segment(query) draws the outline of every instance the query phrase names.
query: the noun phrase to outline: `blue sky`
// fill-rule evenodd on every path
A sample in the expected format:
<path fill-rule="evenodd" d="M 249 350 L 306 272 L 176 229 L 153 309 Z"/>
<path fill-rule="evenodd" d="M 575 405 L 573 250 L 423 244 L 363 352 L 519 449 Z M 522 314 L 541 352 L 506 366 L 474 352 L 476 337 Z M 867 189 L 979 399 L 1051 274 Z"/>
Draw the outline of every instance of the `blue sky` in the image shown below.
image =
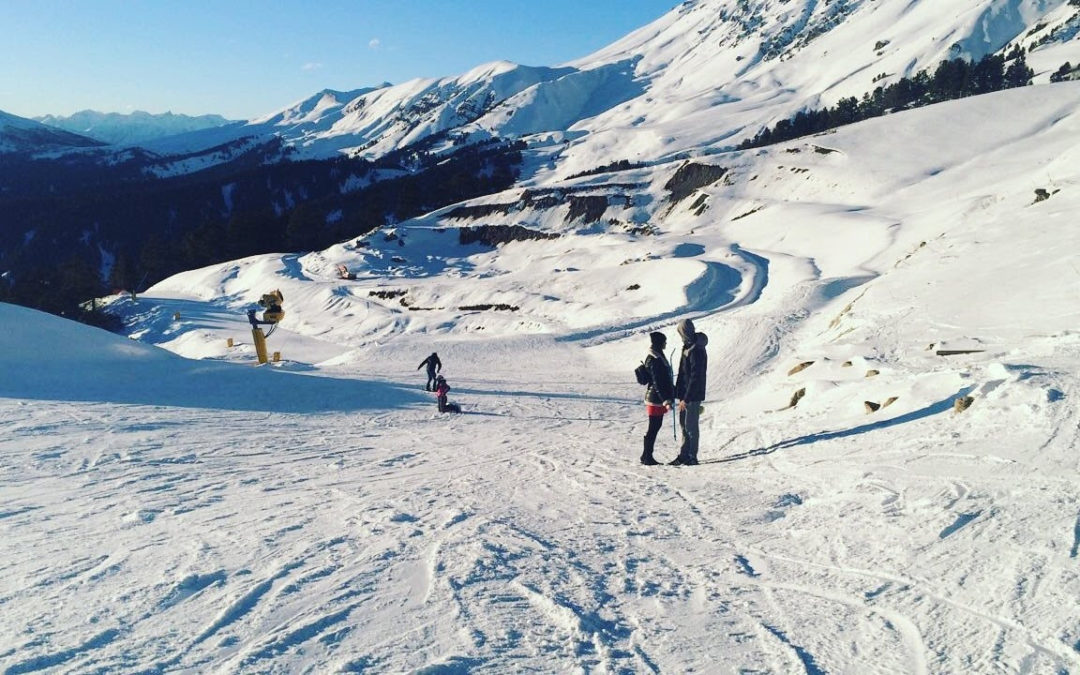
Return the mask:
<path fill-rule="evenodd" d="M 267 114 L 325 88 L 348 90 L 385 82 L 400 83 L 412 78 L 457 75 L 483 63 L 502 59 L 529 65 L 552 65 L 584 56 L 659 17 L 678 4 L 676 0 L 5 0 L 0 1 L 0 110 L 25 117 L 53 114 L 66 115 L 86 108 L 115 113 L 137 110 L 191 114 L 217 113 L 236 120 Z"/>

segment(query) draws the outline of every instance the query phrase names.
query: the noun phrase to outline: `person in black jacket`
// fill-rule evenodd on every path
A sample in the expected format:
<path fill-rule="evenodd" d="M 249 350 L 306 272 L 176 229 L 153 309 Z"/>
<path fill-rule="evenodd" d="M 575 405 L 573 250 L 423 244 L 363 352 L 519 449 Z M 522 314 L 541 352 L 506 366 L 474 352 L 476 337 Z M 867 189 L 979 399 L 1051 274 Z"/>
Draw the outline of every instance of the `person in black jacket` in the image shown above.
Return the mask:
<path fill-rule="evenodd" d="M 699 419 L 701 404 L 705 397 L 705 385 L 707 365 L 706 345 L 708 341 L 707 336 L 702 333 L 697 333 L 691 320 L 685 319 L 678 324 L 677 329 L 683 340 L 683 346 L 675 388 L 675 397 L 679 399 L 679 419 L 682 430 L 682 442 L 679 456 L 669 464 L 674 465 L 698 465 L 699 429 Z"/>
<path fill-rule="evenodd" d="M 646 388 L 645 401 L 649 424 L 644 440 L 644 449 L 640 460 L 643 465 L 658 465 L 653 455 L 655 441 L 667 413 L 674 405 L 674 389 L 671 366 L 664 354 L 666 343 L 666 336 L 659 332 L 652 332 L 650 336 L 650 350 L 644 362 L 650 376 L 650 382 Z"/>
<path fill-rule="evenodd" d="M 418 370 L 426 365 L 427 369 L 427 383 L 425 386 L 425 391 L 434 391 L 436 376 L 441 369 L 442 365 L 437 353 L 434 352 L 421 363 L 416 370 Z"/>

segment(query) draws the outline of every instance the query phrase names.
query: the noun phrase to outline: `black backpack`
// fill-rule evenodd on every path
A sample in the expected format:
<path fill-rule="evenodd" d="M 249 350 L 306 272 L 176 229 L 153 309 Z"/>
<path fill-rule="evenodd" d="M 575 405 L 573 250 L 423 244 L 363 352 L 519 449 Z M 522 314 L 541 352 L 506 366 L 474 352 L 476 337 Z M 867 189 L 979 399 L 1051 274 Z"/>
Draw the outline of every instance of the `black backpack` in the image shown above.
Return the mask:
<path fill-rule="evenodd" d="M 652 383 L 651 373 L 643 361 L 633 370 L 638 384 L 643 385 L 648 385 Z"/>

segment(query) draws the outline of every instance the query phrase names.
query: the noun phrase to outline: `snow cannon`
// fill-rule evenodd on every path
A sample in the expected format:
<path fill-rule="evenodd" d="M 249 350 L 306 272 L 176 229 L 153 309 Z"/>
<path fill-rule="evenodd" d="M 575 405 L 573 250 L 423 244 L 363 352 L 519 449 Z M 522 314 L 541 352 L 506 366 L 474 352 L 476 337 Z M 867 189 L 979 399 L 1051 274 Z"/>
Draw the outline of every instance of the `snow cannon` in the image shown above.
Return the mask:
<path fill-rule="evenodd" d="M 281 321 L 284 316 L 284 312 L 282 308 L 283 296 L 279 289 L 270 293 L 264 294 L 258 302 L 259 305 L 265 308 L 262 319 L 264 323 L 276 323 Z"/>
<path fill-rule="evenodd" d="M 283 301 L 283 296 L 279 290 L 262 295 L 258 303 L 264 310 L 261 321 L 256 315 L 257 309 L 248 309 L 247 317 L 252 327 L 252 333 L 259 364 L 264 364 L 270 362 L 267 353 L 266 340 L 273 331 L 284 315 L 281 305 Z M 270 325 L 270 330 L 264 334 L 261 325 Z"/>

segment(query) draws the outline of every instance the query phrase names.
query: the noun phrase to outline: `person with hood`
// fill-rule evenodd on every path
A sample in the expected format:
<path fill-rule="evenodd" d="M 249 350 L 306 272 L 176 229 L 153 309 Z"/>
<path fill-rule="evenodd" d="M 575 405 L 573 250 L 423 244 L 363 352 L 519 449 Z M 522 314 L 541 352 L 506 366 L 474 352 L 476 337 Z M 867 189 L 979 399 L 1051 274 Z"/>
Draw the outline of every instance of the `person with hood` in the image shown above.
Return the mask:
<path fill-rule="evenodd" d="M 437 398 L 437 405 L 439 413 L 462 413 L 460 405 L 452 402 L 448 402 L 447 396 L 451 388 L 442 374 L 437 376 L 433 390 L 436 394 Z"/>
<path fill-rule="evenodd" d="M 421 363 L 416 370 L 418 370 L 426 365 L 427 369 L 427 382 L 425 386 L 425 391 L 434 391 L 436 377 L 442 366 L 441 362 L 436 352 L 434 352 Z"/>
<path fill-rule="evenodd" d="M 707 365 L 706 347 L 708 339 L 705 334 L 696 332 L 691 319 L 683 319 L 677 326 L 677 330 L 683 342 L 678 374 L 675 385 L 675 396 L 679 401 L 679 420 L 682 431 L 682 442 L 679 455 L 669 464 L 674 465 L 697 465 L 699 444 L 699 419 L 701 404 L 705 397 L 705 385 Z"/>
<path fill-rule="evenodd" d="M 434 391 L 437 395 L 437 406 L 439 412 L 448 412 L 448 401 L 447 397 L 450 387 L 442 374 L 436 376 Z"/>
<path fill-rule="evenodd" d="M 645 465 L 658 465 L 653 455 L 655 440 L 664 421 L 667 411 L 674 407 L 674 389 L 672 369 L 664 353 L 667 341 L 666 336 L 660 332 L 651 332 L 650 337 L 650 350 L 644 362 L 650 381 L 646 388 L 645 397 L 646 410 L 649 423 L 647 432 L 644 437 L 644 447 L 640 462 Z"/>

